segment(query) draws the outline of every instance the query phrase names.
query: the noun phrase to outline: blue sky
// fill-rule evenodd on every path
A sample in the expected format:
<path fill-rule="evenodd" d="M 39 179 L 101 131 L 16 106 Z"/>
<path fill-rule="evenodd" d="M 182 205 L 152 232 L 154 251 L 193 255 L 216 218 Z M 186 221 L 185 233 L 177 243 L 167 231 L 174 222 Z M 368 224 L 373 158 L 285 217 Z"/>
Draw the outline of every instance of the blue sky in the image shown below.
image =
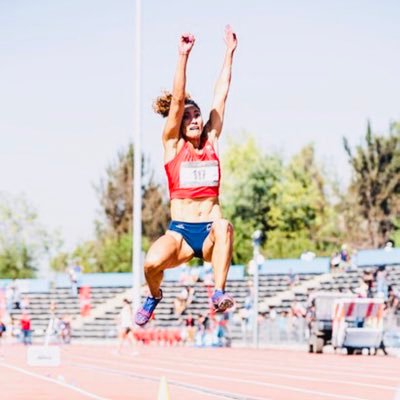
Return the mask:
<path fill-rule="evenodd" d="M 152 101 L 163 89 L 170 89 L 176 62 L 178 37 L 183 32 L 192 32 L 197 38 L 188 66 L 188 89 L 207 115 L 212 99 L 213 87 L 220 70 L 224 53 L 223 28 L 229 22 L 238 33 L 239 43 L 234 62 L 233 77 L 222 141 L 222 151 L 227 137 L 239 138 L 242 131 L 253 132 L 264 151 L 281 151 L 287 158 L 310 141 L 316 145 L 318 160 L 345 182 L 350 175 L 342 145 L 342 137 L 347 136 L 353 145 L 360 142 L 369 118 L 375 131 L 385 132 L 391 120 L 400 120 L 400 51 L 400 3 L 396 1 L 289 1 L 281 2 L 262 0 L 244 2 L 238 0 L 168 1 L 144 0 L 142 4 L 143 51 L 142 64 L 142 122 L 143 150 L 151 159 L 160 181 L 164 183 L 160 136 L 164 121 L 150 110 Z M 0 190 L 15 194 L 23 193 L 36 207 L 44 224 L 52 229 L 60 228 L 69 247 L 92 234 L 98 202 L 93 188 L 116 153 L 132 139 L 134 126 L 134 64 L 135 4 L 133 0 L 54 0 L 0 0 Z"/>

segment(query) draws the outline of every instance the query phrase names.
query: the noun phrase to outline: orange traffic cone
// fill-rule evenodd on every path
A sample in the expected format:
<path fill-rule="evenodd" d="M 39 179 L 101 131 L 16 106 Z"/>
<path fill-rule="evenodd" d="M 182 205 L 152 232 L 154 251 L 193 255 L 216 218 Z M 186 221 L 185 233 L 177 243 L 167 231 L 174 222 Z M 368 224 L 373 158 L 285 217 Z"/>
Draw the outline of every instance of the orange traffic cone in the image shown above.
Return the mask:
<path fill-rule="evenodd" d="M 158 396 L 157 400 L 171 400 L 168 387 L 167 381 L 165 377 L 166 376 L 162 376 L 160 382 L 159 390 L 158 392 Z"/>

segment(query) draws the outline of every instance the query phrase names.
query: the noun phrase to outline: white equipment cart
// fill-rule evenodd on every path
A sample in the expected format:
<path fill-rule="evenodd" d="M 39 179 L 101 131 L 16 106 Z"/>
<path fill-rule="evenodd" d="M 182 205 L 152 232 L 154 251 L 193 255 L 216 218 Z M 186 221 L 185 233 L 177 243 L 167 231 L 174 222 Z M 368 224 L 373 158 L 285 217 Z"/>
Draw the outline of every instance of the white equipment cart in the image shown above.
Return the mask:
<path fill-rule="evenodd" d="M 332 336 L 332 344 L 334 348 L 346 348 L 349 355 L 354 354 L 355 350 L 370 349 L 378 349 L 383 339 L 383 312 L 384 304 L 383 299 L 375 298 L 349 298 L 347 299 L 337 299 L 334 304 Z"/>

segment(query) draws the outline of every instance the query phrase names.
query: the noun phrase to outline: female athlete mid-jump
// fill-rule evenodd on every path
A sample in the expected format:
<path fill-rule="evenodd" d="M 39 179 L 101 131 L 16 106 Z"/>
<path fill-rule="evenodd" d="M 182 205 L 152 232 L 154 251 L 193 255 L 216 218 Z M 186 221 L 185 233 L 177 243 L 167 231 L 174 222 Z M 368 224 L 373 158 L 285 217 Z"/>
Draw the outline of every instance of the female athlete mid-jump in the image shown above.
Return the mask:
<path fill-rule="evenodd" d="M 144 266 L 146 280 L 151 294 L 137 312 L 135 318 L 136 325 L 146 325 L 162 297 L 162 291 L 160 287 L 165 269 L 175 267 L 196 257 L 212 263 L 214 273 L 215 289 L 212 296 L 212 302 L 216 311 L 222 312 L 233 306 L 235 300 L 224 290 L 231 261 L 233 238 L 233 227 L 227 220 L 223 219 L 218 197 L 221 177 L 218 153 L 218 142 L 222 129 L 226 101 L 230 85 L 233 56 L 237 45 L 237 36 L 228 25 L 225 30 L 226 53 L 222 70 L 215 87 L 214 97 L 208 122 L 204 124 L 199 106 L 186 93 L 186 68 L 189 56 L 195 42 L 193 34 L 182 34 L 179 43 L 179 54 L 172 93 L 166 93 L 157 99 L 154 106 L 156 112 L 167 118 L 162 137 L 164 152 L 165 168 L 168 180 L 171 203 L 171 221 L 165 234 L 152 245 L 147 254 Z"/>

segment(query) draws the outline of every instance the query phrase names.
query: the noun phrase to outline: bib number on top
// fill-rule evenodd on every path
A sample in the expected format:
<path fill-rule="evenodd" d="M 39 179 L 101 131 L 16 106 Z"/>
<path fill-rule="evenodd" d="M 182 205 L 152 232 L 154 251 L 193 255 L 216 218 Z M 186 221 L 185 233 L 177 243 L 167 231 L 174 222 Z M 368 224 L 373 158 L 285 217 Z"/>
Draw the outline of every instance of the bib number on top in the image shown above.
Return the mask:
<path fill-rule="evenodd" d="M 211 160 L 209 161 L 202 161 L 186 162 L 182 162 L 180 169 L 180 188 L 186 188 L 207 186 L 211 187 L 218 186 L 219 181 L 218 160 Z"/>

